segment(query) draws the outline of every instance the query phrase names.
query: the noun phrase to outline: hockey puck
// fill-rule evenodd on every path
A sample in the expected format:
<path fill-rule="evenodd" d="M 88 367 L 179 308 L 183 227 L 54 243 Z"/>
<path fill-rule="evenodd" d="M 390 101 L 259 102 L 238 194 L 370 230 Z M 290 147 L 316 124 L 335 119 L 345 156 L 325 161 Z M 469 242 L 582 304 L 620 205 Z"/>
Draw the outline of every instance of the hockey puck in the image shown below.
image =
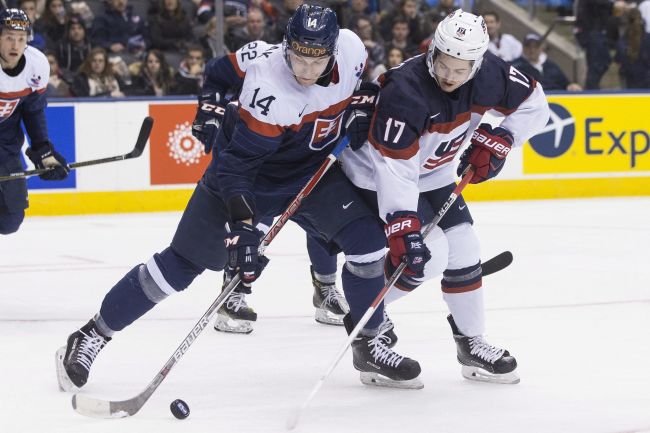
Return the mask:
<path fill-rule="evenodd" d="M 188 417 L 190 413 L 189 406 L 184 401 L 180 399 L 175 399 L 170 405 L 170 409 L 173 415 L 178 419 L 184 419 Z"/>

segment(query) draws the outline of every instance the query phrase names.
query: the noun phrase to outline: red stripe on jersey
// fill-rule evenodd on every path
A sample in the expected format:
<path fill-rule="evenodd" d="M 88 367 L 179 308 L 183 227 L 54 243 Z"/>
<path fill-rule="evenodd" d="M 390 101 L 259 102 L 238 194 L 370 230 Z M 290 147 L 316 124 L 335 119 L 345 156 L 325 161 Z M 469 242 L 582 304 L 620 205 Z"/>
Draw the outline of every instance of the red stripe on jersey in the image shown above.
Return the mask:
<path fill-rule="evenodd" d="M 40 94 L 42 94 L 46 92 L 47 88 L 40 88 L 42 89 L 37 89 L 36 92 Z"/>
<path fill-rule="evenodd" d="M 416 155 L 419 150 L 419 140 L 416 140 L 407 147 L 402 149 L 391 149 L 384 146 L 377 142 L 373 137 L 371 132 L 368 137 L 368 140 L 382 156 L 387 157 L 393 159 L 402 159 L 407 160 L 411 158 Z"/>
<path fill-rule="evenodd" d="M 251 131 L 266 137 L 276 137 L 282 134 L 283 130 L 282 126 L 270 124 L 262 122 L 257 119 L 250 113 L 246 110 L 240 107 L 239 112 L 240 117 Z"/>
<path fill-rule="evenodd" d="M 488 106 L 472 105 L 471 111 L 482 115 L 490 109 L 493 109 L 504 115 L 509 115 L 516 111 L 518 107 L 513 108 L 509 108 L 498 106 Z M 526 99 L 527 99 L 536 87 L 537 81 L 531 78 L 531 89 L 530 93 Z"/>
<path fill-rule="evenodd" d="M 4 99 L 8 99 L 19 98 L 28 95 L 32 93 L 32 89 L 28 87 L 22 90 L 14 92 L 0 92 L 0 98 Z M 46 89 L 39 89 L 39 93 L 43 93 Z"/>
<path fill-rule="evenodd" d="M 228 58 L 233 66 L 234 69 L 237 74 L 241 79 L 245 76 L 245 72 L 240 69 L 237 62 L 236 53 L 230 53 L 232 54 L 228 54 Z"/>
<path fill-rule="evenodd" d="M 478 289 L 483 286 L 482 285 L 482 281 L 479 281 L 472 284 L 466 286 L 456 287 L 448 287 L 442 286 L 442 291 L 445 293 L 463 293 L 471 291 Z"/>
<path fill-rule="evenodd" d="M 454 120 L 450 122 L 440 123 L 434 123 L 429 127 L 428 132 L 432 133 L 434 132 L 443 134 L 447 134 L 449 133 L 461 125 L 469 121 L 471 116 L 471 112 L 467 112 L 459 113 Z"/>
<path fill-rule="evenodd" d="M 417 139 L 407 147 L 402 149 L 391 149 L 387 148 L 378 142 L 373 136 L 374 126 L 378 111 L 375 110 L 372 117 L 368 136 L 368 140 L 381 155 L 393 159 L 403 159 L 407 160 L 416 155 L 419 150 L 419 139 Z"/>
<path fill-rule="evenodd" d="M 315 122 L 317 118 L 322 117 L 335 117 L 345 110 L 351 101 L 352 97 L 351 96 L 321 111 L 314 112 L 306 114 L 302 117 L 300 123 L 291 125 L 290 124 L 289 128 L 295 131 L 300 130 L 303 124 L 308 123 Z"/>

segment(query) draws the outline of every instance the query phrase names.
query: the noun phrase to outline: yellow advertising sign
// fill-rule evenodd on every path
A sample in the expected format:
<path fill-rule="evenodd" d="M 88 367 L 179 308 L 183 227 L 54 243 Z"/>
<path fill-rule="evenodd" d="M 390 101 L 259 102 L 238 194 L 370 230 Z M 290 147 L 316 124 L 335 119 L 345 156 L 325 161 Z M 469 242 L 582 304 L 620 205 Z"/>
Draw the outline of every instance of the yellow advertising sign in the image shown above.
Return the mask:
<path fill-rule="evenodd" d="M 524 174 L 596 173 L 609 172 L 633 172 L 650 171 L 650 94 L 587 94 L 583 95 L 553 95 L 548 97 L 551 113 L 550 121 L 541 133 L 532 138 L 524 148 Z"/>

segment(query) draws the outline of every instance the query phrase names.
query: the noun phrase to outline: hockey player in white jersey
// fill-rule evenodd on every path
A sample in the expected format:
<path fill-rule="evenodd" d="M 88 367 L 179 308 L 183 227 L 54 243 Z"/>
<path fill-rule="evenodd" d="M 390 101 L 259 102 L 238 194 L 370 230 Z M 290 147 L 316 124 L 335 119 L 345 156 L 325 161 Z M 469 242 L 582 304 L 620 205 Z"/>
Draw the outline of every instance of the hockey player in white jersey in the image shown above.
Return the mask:
<path fill-rule="evenodd" d="M 254 225 L 263 219 L 280 215 L 314 175 L 341 138 L 343 118 L 364 68 L 367 55 L 360 39 L 349 30 L 339 30 L 334 11 L 316 6 L 302 5 L 290 19 L 282 48 L 263 53 L 247 70 L 237 106 L 228 105 L 215 145 L 215 154 L 189 201 L 169 246 L 143 263 L 137 264 L 107 292 L 97 314 L 78 330 L 72 333 L 56 355 L 57 374 L 61 389 L 68 390 L 86 385 L 92 365 L 100 351 L 123 330 L 169 296 L 185 289 L 206 269 L 236 274 L 246 283 L 254 283 L 269 261 L 258 250 L 261 232 Z M 311 234 L 342 251 L 347 259 L 341 277 L 352 321 L 359 322 L 383 287 L 383 266 L 386 240 L 377 213 L 368 206 L 337 165 L 332 165 L 316 187 L 304 198 L 291 219 Z M 421 389 L 419 362 L 394 352 L 379 331 L 383 310 L 382 303 L 352 343 L 353 365 L 359 372 L 363 383 Z"/>
<path fill-rule="evenodd" d="M 499 173 L 512 146 L 520 146 L 544 126 L 549 118 L 549 110 L 542 87 L 535 81 L 486 51 L 489 40 L 483 18 L 458 10 L 440 22 L 426 54 L 415 57 L 379 77 L 381 89 L 369 129 L 368 142 L 350 142 L 356 150 L 347 149 L 342 156 L 343 169 L 356 186 L 376 192 L 376 200 L 380 217 L 385 220 L 390 252 L 385 262 L 387 275 L 392 274 L 412 245 L 401 241 L 432 220 L 455 186 L 454 157 L 468 137 L 471 143 L 460 159 L 458 174 L 471 164 L 475 170 L 471 183 L 479 183 L 494 177 Z M 406 294 L 428 279 L 443 273 L 442 286 L 443 296 L 451 313 L 448 318 L 456 343 L 463 376 L 469 379 L 505 383 L 517 383 L 516 360 L 508 351 L 488 343 L 483 336 L 485 325 L 479 242 L 473 229 L 473 222 L 466 203 L 460 196 L 425 242 L 433 256 L 420 276 L 407 271 L 385 298 L 389 302 Z M 495 110 L 506 116 L 499 127 L 479 122 L 487 110 Z M 358 112 L 361 130 L 368 118 Z"/>
<path fill-rule="evenodd" d="M 37 168 L 53 167 L 50 171 L 39 176 L 46 180 L 61 180 L 68 176 L 69 169 L 65 160 L 55 149 L 49 140 L 44 110 L 47 104 L 45 93 L 49 77 L 49 64 L 44 54 L 27 44 L 32 37 L 32 24 L 24 11 L 17 9 L 5 9 L 0 12 L 0 65 L 2 69 L 0 73 L 0 176 L 23 170 L 20 156 L 25 137 L 21 125 L 21 120 L 32 144 L 25 153 Z M 9 234 L 17 231 L 23 220 L 28 203 L 27 196 L 27 184 L 24 178 L 0 182 L 0 234 Z"/>
<path fill-rule="evenodd" d="M 198 99 L 197 113 L 192 126 L 192 134 L 205 145 L 205 153 L 210 153 L 219 130 L 224 120 L 226 104 L 235 103 L 244 80 L 248 67 L 262 56 L 281 48 L 281 45 L 273 45 L 263 41 L 253 41 L 240 48 L 235 52 L 212 60 L 206 65 L 204 85 Z M 320 323 L 335 325 L 343 325 L 343 317 L 349 310 L 347 303 L 336 286 L 336 256 L 331 256 L 318 240 L 307 234 L 307 248 L 311 264 L 310 270 L 314 292 L 312 302 L 315 309 L 315 320 Z M 257 319 L 257 314 L 246 300 L 246 295 L 251 293 L 251 285 L 241 281 L 219 310 L 213 329 L 224 332 L 247 334 L 253 332 L 253 324 Z M 274 219 L 268 218 L 258 223 L 257 228 L 265 232 L 271 227 Z M 232 274 L 224 273 L 223 289 L 229 284 Z M 232 94 L 232 98 L 227 98 L 227 94 Z"/>

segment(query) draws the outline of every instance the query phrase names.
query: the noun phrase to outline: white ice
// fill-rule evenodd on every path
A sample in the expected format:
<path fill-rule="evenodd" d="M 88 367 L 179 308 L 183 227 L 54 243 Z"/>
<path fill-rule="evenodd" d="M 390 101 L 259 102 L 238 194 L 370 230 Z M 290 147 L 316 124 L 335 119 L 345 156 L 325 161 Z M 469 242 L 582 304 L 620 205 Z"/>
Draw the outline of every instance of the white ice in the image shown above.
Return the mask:
<path fill-rule="evenodd" d="M 450 432 L 592 432 L 615 433 L 650 431 L 650 253 L 650 198 L 471 203 L 485 259 L 504 250 L 512 250 L 516 260 L 507 270 L 485 278 L 488 340 L 509 349 L 519 360 L 520 385 L 500 385 L 472 382 L 462 379 L 437 279 L 389 308 L 400 339 L 396 349 L 421 363 L 424 390 L 382 389 L 361 385 L 348 352 L 302 418 L 297 432 Z M 0 239 L 0 433 L 187 432 L 281 432 L 292 408 L 301 403 L 346 339 L 341 328 L 316 324 L 313 319 L 312 293 L 302 231 L 289 224 L 268 250 L 271 262 L 249 300 L 260 316 L 251 335 L 224 335 L 207 328 L 138 415 L 124 420 L 99 420 L 82 417 L 71 409 L 71 396 L 57 391 L 53 354 L 71 332 L 82 325 L 97 311 L 105 293 L 132 267 L 168 245 L 180 214 L 174 213 L 103 216 L 29 218 L 18 233 Z M 221 274 L 206 272 L 187 291 L 170 298 L 117 336 L 98 357 L 84 393 L 111 399 L 130 398 L 143 390 L 219 292 Z M 182 422 L 172 417 L 168 406 L 175 397 L 187 401 L 192 415 Z"/>

